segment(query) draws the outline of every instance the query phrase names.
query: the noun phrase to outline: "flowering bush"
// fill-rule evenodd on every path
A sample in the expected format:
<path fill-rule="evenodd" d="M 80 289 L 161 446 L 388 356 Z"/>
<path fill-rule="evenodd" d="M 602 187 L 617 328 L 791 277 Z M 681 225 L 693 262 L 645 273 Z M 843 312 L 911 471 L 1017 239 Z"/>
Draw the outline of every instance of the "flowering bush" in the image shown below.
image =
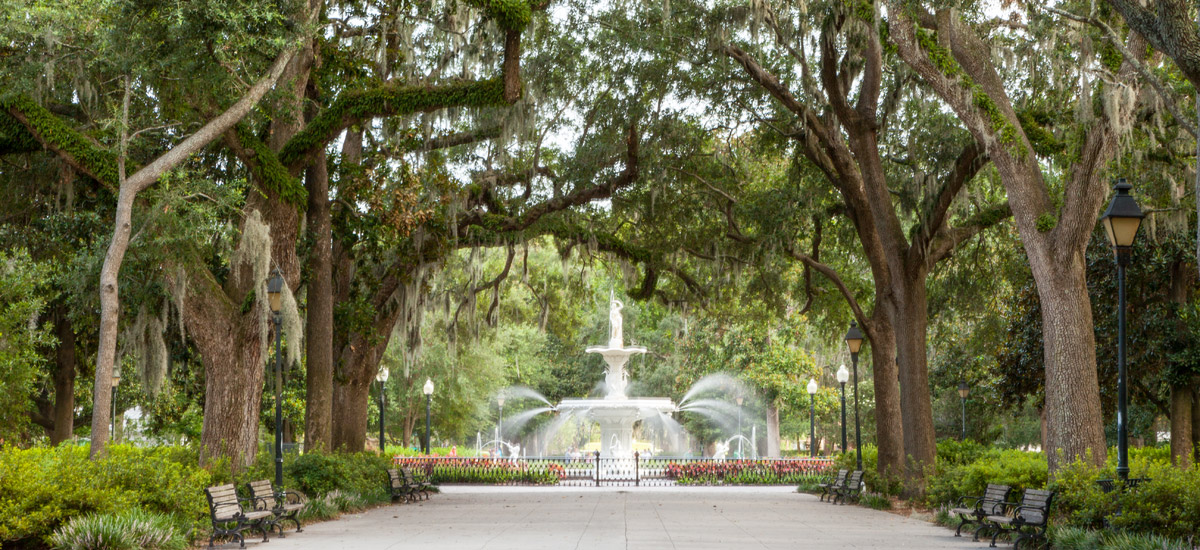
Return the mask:
<path fill-rule="evenodd" d="M 666 467 L 666 476 L 680 484 L 773 485 L 784 485 L 795 484 L 823 476 L 830 469 L 830 461 L 821 459 L 790 459 L 786 460 L 705 460 L 686 462 L 669 462 Z"/>

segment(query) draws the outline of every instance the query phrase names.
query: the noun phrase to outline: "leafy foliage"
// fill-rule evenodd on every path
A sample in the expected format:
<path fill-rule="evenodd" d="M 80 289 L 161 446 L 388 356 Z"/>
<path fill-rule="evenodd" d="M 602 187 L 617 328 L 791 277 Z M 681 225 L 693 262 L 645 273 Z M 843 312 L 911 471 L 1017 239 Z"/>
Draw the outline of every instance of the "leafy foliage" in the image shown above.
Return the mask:
<path fill-rule="evenodd" d="M 18 439 L 28 424 L 28 417 L 15 412 L 24 410 L 31 406 L 30 400 L 39 369 L 46 360 L 38 348 L 53 343 L 49 327 L 40 325 L 39 317 L 46 304 L 39 287 L 49 273 L 48 267 L 33 261 L 25 250 L 19 249 L 10 253 L 0 250 L 0 390 L 0 410 L 11 411 L 0 419 L 0 443 L 7 439 Z"/>
<path fill-rule="evenodd" d="M 134 508 L 111 514 L 92 514 L 74 517 L 51 536 L 51 543 L 56 550 L 183 550 L 189 545 L 170 517 L 144 511 Z"/>

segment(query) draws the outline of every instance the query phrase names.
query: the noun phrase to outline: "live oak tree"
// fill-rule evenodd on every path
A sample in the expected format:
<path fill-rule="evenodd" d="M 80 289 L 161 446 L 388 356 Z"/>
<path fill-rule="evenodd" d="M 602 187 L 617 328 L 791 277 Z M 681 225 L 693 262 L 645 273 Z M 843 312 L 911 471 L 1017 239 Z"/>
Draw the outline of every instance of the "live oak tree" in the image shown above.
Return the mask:
<path fill-rule="evenodd" d="M 839 198 L 833 206 L 815 207 L 808 199 L 779 190 L 768 208 L 750 209 L 746 183 L 762 173 L 754 169 L 740 171 L 734 152 L 702 151 L 717 157 L 711 169 L 678 170 L 675 186 L 690 186 L 711 199 L 695 207 L 711 212 L 718 225 L 691 227 L 703 233 L 721 235 L 728 249 L 760 249 L 782 255 L 831 280 L 871 339 L 881 470 L 920 478 L 935 454 L 925 357 L 927 316 L 926 283 L 931 267 L 973 236 L 1008 216 L 1005 203 L 971 204 L 957 198 L 988 160 L 984 150 L 956 129 L 953 120 L 922 115 L 937 108 L 914 93 L 913 75 L 904 70 L 883 71 L 890 54 L 881 40 L 873 10 L 856 10 L 835 2 L 795 7 L 781 14 L 768 4 L 719 8 L 675 2 L 668 8 L 649 7 L 640 16 L 650 25 L 666 25 L 672 32 L 641 39 L 638 45 L 664 58 L 686 51 L 689 66 L 674 73 L 688 88 L 683 92 L 702 99 L 710 114 L 724 126 L 757 125 L 762 132 L 779 134 L 777 148 L 802 158 L 811 179 L 823 179 Z M 873 303 L 868 309 L 829 261 L 821 262 L 821 223 L 831 215 L 843 215 L 851 221 L 874 282 Z M 916 129 L 928 119 L 944 126 L 924 133 Z M 698 34 L 711 37 L 699 45 L 687 38 Z M 782 179 L 773 185 L 785 188 L 794 185 L 795 180 Z M 778 207 L 800 202 L 785 214 Z M 906 455 L 914 461 L 905 469 Z"/>
<path fill-rule="evenodd" d="M 1042 68 L 1027 72 L 1022 86 L 1047 86 L 1043 104 L 1032 93 L 1014 96 L 992 48 L 1002 39 L 1001 25 L 973 23 L 956 10 L 944 9 L 933 13 L 919 3 L 892 2 L 887 5 L 888 32 L 905 62 L 915 70 L 961 119 L 992 160 L 1008 192 L 1008 197 L 1037 287 L 1043 314 L 1045 353 L 1047 452 L 1052 470 L 1080 456 L 1102 464 L 1106 453 L 1101 422 L 1092 311 L 1087 298 L 1083 254 L 1107 195 L 1106 165 L 1118 151 L 1118 141 L 1128 130 L 1137 108 L 1140 86 L 1132 63 L 1104 55 L 1103 47 L 1085 48 L 1079 57 L 1054 60 L 1055 51 L 1040 50 L 1047 58 L 1035 58 L 1035 53 L 1019 49 L 1030 65 Z M 1073 130 L 1051 173 L 1041 162 L 1053 154 L 1045 129 L 1018 112 L 1036 106 L 1050 112 L 1074 114 Z M 1034 40 L 1041 32 L 1051 40 L 1082 40 L 1078 34 L 1062 33 L 1062 25 L 1034 12 L 1028 30 Z M 1071 85 L 1051 89 L 1052 74 L 1062 71 L 1083 76 L 1058 79 Z M 1133 52 L 1145 52 L 1145 42 L 1132 33 L 1126 45 Z"/>

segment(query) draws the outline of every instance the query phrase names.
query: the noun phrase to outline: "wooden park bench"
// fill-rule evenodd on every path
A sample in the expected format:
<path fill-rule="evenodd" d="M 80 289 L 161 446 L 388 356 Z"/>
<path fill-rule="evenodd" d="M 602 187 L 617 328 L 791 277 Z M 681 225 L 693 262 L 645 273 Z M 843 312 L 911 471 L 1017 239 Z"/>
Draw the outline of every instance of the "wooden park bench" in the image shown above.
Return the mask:
<path fill-rule="evenodd" d="M 990 546 L 995 547 L 998 536 L 1002 533 L 1006 532 L 1018 535 L 1014 542 L 1014 550 L 1019 550 L 1024 541 L 1046 540 L 1045 534 L 1049 517 L 1049 512 L 1055 492 L 1051 491 L 1026 489 L 1019 505 L 1008 504 L 1004 514 L 990 515 L 984 518 L 995 527 Z"/>
<path fill-rule="evenodd" d="M 423 479 L 415 479 L 411 468 L 407 467 L 402 467 L 401 471 L 406 484 L 410 487 L 413 494 L 423 496 L 426 501 L 433 490 L 434 486 Z"/>
<path fill-rule="evenodd" d="M 388 479 L 387 488 L 393 502 L 402 498 L 408 501 L 416 500 L 416 491 L 405 479 L 398 469 L 393 468 L 386 470 Z"/>
<path fill-rule="evenodd" d="M 1012 491 L 1008 485 L 988 484 L 983 496 L 964 496 L 959 499 L 957 507 L 952 508 L 949 512 L 958 516 L 961 521 L 955 532 L 955 536 L 961 536 L 961 532 L 964 527 L 970 524 L 976 524 L 973 540 L 977 540 L 986 526 L 983 522 L 985 517 L 995 515 L 1003 515 Z"/>
<path fill-rule="evenodd" d="M 836 492 L 844 485 L 849 471 L 845 469 L 840 469 L 836 475 L 825 482 L 817 484 L 817 487 L 821 489 L 819 501 L 824 501 L 827 496 L 832 498 Z"/>
<path fill-rule="evenodd" d="M 204 489 L 209 504 L 213 528 L 213 533 L 209 541 L 209 548 L 213 546 L 214 538 L 228 536 L 238 539 L 241 548 L 246 547 L 242 531 L 255 528 L 263 533 L 263 542 L 268 542 L 268 525 L 274 514 L 264 504 L 254 499 L 239 499 L 233 483 Z M 249 503 L 249 509 L 243 508 L 242 503 Z"/>
<path fill-rule="evenodd" d="M 269 522 L 270 527 L 276 528 L 280 536 L 284 537 L 282 522 L 287 521 L 293 522 L 296 527 L 296 532 L 302 532 L 302 527 L 297 515 L 304 507 L 306 498 L 299 493 L 292 491 L 278 491 L 274 488 L 269 480 L 257 480 L 247 484 L 253 499 L 264 504 L 266 509 L 271 510 L 274 516 Z"/>
<path fill-rule="evenodd" d="M 863 487 L 863 471 L 855 470 L 849 476 L 843 486 L 837 489 L 832 503 L 837 504 L 840 500 L 843 504 L 849 500 L 853 500 L 857 501 L 861 495 Z"/>

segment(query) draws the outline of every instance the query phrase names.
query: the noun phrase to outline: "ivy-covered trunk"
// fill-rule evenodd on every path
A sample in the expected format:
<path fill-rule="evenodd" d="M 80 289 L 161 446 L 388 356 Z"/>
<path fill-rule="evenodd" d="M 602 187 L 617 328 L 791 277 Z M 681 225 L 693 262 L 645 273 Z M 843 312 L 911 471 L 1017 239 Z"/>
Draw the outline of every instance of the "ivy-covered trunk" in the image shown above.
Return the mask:
<path fill-rule="evenodd" d="M 353 335 L 342 349 L 333 383 L 332 449 L 342 452 L 359 452 L 364 450 L 368 421 L 368 401 L 370 397 L 370 387 L 378 371 L 380 362 L 390 340 L 390 329 L 378 335 L 365 336 Z"/>
<path fill-rule="evenodd" d="M 1196 404 L 1193 399 L 1193 385 L 1186 380 L 1172 384 L 1170 391 L 1170 445 L 1173 464 L 1181 468 L 1189 468 L 1193 463 L 1193 449 L 1197 434 L 1197 426 L 1193 424 L 1192 411 Z M 1185 307 L 1189 298 L 1189 289 L 1196 274 L 1186 262 L 1176 261 L 1170 266 L 1171 286 L 1168 293 L 1168 299 L 1178 307 Z M 1182 319 L 1175 319 L 1175 331 L 1187 331 L 1186 325 Z"/>
<path fill-rule="evenodd" d="M 332 435 L 332 448 L 340 452 L 359 452 L 365 450 L 366 435 L 368 427 L 368 403 L 370 396 L 370 381 L 363 381 L 355 379 L 347 379 L 335 384 L 333 394 Z"/>

